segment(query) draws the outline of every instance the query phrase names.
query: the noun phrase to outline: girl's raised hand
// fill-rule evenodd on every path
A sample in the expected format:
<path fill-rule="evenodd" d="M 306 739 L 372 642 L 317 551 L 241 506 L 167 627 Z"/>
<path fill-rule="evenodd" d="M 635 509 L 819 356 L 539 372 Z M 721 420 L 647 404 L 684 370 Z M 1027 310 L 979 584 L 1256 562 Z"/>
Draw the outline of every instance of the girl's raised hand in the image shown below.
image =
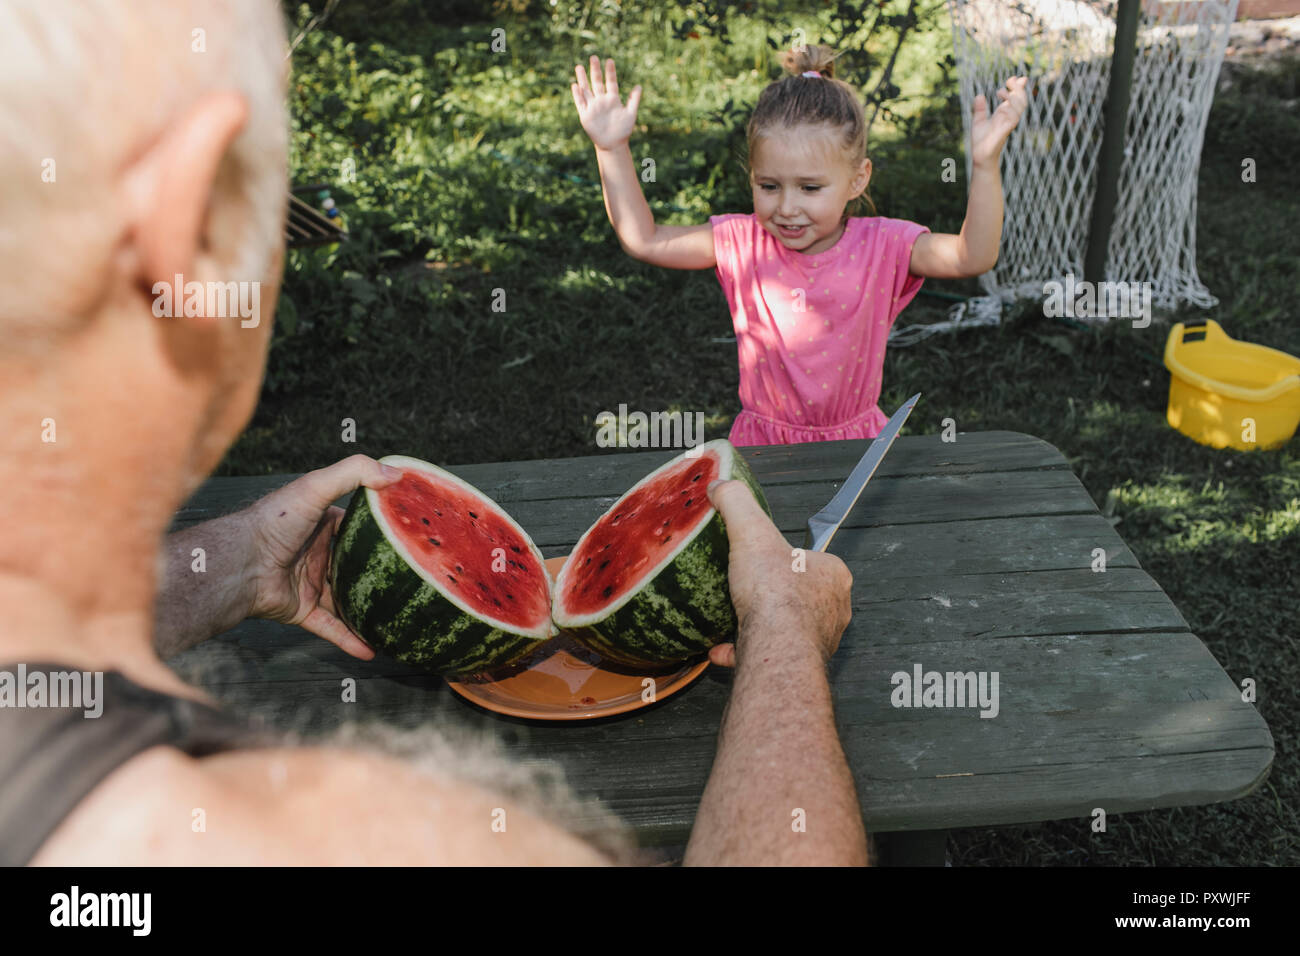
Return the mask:
<path fill-rule="evenodd" d="M 590 63 L 590 81 L 581 63 L 576 66 L 577 82 L 570 86 L 583 128 L 598 149 L 613 149 L 626 143 L 634 127 L 642 89 L 638 84 L 631 92 L 626 105 L 622 103 L 619 92 L 614 59 L 606 59 L 603 81 L 601 75 L 599 56 L 592 56 Z"/>
<path fill-rule="evenodd" d="M 1002 149 L 1011 132 L 1018 124 L 1028 105 L 1027 77 L 1013 77 L 1007 81 L 1005 89 L 999 89 L 997 94 L 1001 102 L 993 114 L 989 116 L 986 99 L 982 94 L 976 97 L 973 106 L 973 118 L 971 139 L 972 161 L 975 166 L 997 163 Z"/>

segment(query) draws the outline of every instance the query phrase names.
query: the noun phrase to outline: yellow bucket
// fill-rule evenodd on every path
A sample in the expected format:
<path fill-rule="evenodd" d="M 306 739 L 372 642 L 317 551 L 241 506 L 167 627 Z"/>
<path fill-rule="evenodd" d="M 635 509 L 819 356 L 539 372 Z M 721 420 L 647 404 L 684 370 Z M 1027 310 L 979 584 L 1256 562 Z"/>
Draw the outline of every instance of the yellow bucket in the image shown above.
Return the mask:
<path fill-rule="evenodd" d="M 1242 450 L 1270 449 L 1282 445 L 1293 436 L 1300 421 L 1300 358 L 1272 348 L 1233 340 L 1212 320 L 1175 325 L 1168 336 L 1163 362 L 1172 374 L 1167 414 L 1168 424 L 1197 442 L 1217 448 L 1230 447 Z"/>

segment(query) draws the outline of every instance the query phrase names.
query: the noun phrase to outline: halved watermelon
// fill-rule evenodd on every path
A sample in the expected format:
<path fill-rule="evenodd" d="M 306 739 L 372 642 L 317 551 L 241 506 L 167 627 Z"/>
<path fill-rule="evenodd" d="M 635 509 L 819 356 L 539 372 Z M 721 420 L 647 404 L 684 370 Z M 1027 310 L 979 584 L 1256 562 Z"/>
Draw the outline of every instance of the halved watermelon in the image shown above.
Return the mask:
<path fill-rule="evenodd" d="M 382 490 L 357 489 L 337 534 L 331 575 L 335 604 L 344 621 L 371 646 L 389 652 L 398 660 L 449 676 L 470 675 L 515 661 L 557 632 L 551 620 L 550 580 L 541 554 L 524 530 L 490 498 L 454 475 L 429 463 L 403 456 L 387 456 L 380 461 L 403 471 L 402 479 Z"/>
<path fill-rule="evenodd" d="M 520 659 L 563 628 L 607 658 L 627 665 L 651 667 L 688 659 L 735 635 L 737 623 L 728 583 L 729 545 L 724 522 L 708 500 L 706 489 L 713 479 L 741 479 L 767 511 L 766 498 L 742 457 L 728 441 L 720 438 L 676 457 L 644 477 L 583 535 L 553 584 L 541 554 L 524 530 L 489 497 L 451 473 L 421 460 L 393 455 L 380 460 L 403 471 L 402 479 L 379 491 L 361 488 L 354 494 L 337 535 L 331 572 L 334 600 L 339 614 L 367 643 L 409 664 L 454 678 L 489 671 Z"/>
<path fill-rule="evenodd" d="M 640 480 L 582 536 L 556 580 L 552 615 L 560 628 L 583 629 L 579 638 L 605 657 L 634 666 L 650 666 L 684 660 L 735 636 L 737 622 L 728 587 L 729 544 L 723 519 L 710 503 L 705 490 L 713 479 L 744 480 L 765 510 L 769 510 L 763 492 L 740 454 L 726 439 L 717 439 L 673 459 Z"/>

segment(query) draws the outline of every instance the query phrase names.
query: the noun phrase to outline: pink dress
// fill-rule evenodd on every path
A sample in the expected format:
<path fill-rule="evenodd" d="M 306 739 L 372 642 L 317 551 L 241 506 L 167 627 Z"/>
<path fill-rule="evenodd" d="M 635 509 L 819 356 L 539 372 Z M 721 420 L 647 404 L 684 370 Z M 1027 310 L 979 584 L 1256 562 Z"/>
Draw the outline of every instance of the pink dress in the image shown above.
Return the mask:
<path fill-rule="evenodd" d="M 788 249 L 762 227 L 754 214 L 731 214 L 711 217 L 717 273 L 731 311 L 737 339 L 742 410 L 730 430 L 730 442 L 739 446 L 875 437 L 889 419 L 878 407 L 887 337 L 897 316 L 919 291 L 924 279 L 908 272 L 912 245 L 928 228 L 910 221 L 878 217 L 850 218 L 841 237 L 831 249 L 810 255 Z"/>

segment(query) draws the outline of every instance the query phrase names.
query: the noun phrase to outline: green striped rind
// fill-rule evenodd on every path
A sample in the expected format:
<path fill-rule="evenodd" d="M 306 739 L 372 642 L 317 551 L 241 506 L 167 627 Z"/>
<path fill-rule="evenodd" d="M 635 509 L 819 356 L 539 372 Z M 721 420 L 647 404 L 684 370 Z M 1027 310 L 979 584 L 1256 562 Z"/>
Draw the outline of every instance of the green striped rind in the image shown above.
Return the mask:
<path fill-rule="evenodd" d="M 772 513 L 762 488 L 753 474 L 746 460 L 738 450 L 733 447 L 731 448 L 732 456 L 731 478 L 745 483 L 749 488 L 757 501 L 770 518 Z"/>
<path fill-rule="evenodd" d="M 450 677 L 465 676 L 508 664 L 524 656 L 546 639 L 511 633 L 490 625 L 461 609 L 413 570 L 390 543 L 372 514 L 364 486 L 354 493 L 337 535 L 333 553 L 331 586 L 336 607 L 343 620 L 372 647 L 385 652 L 404 663 Z"/>
<path fill-rule="evenodd" d="M 634 597 L 606 618 L 575 633 L 576 638 L 606 658 L 631 666 L 651 666 L 684 660 L 705 652 L 716 644 L 736 638 L 737 621 L 729 590 L 729 541 L 721 514 L 716 511 L 686 547 L 650 581 L 644 582 Z M 731 478 L 744 481 L 769 517 L 771 512 L 762 490 L 741 454 L 731 447 Z"/>

